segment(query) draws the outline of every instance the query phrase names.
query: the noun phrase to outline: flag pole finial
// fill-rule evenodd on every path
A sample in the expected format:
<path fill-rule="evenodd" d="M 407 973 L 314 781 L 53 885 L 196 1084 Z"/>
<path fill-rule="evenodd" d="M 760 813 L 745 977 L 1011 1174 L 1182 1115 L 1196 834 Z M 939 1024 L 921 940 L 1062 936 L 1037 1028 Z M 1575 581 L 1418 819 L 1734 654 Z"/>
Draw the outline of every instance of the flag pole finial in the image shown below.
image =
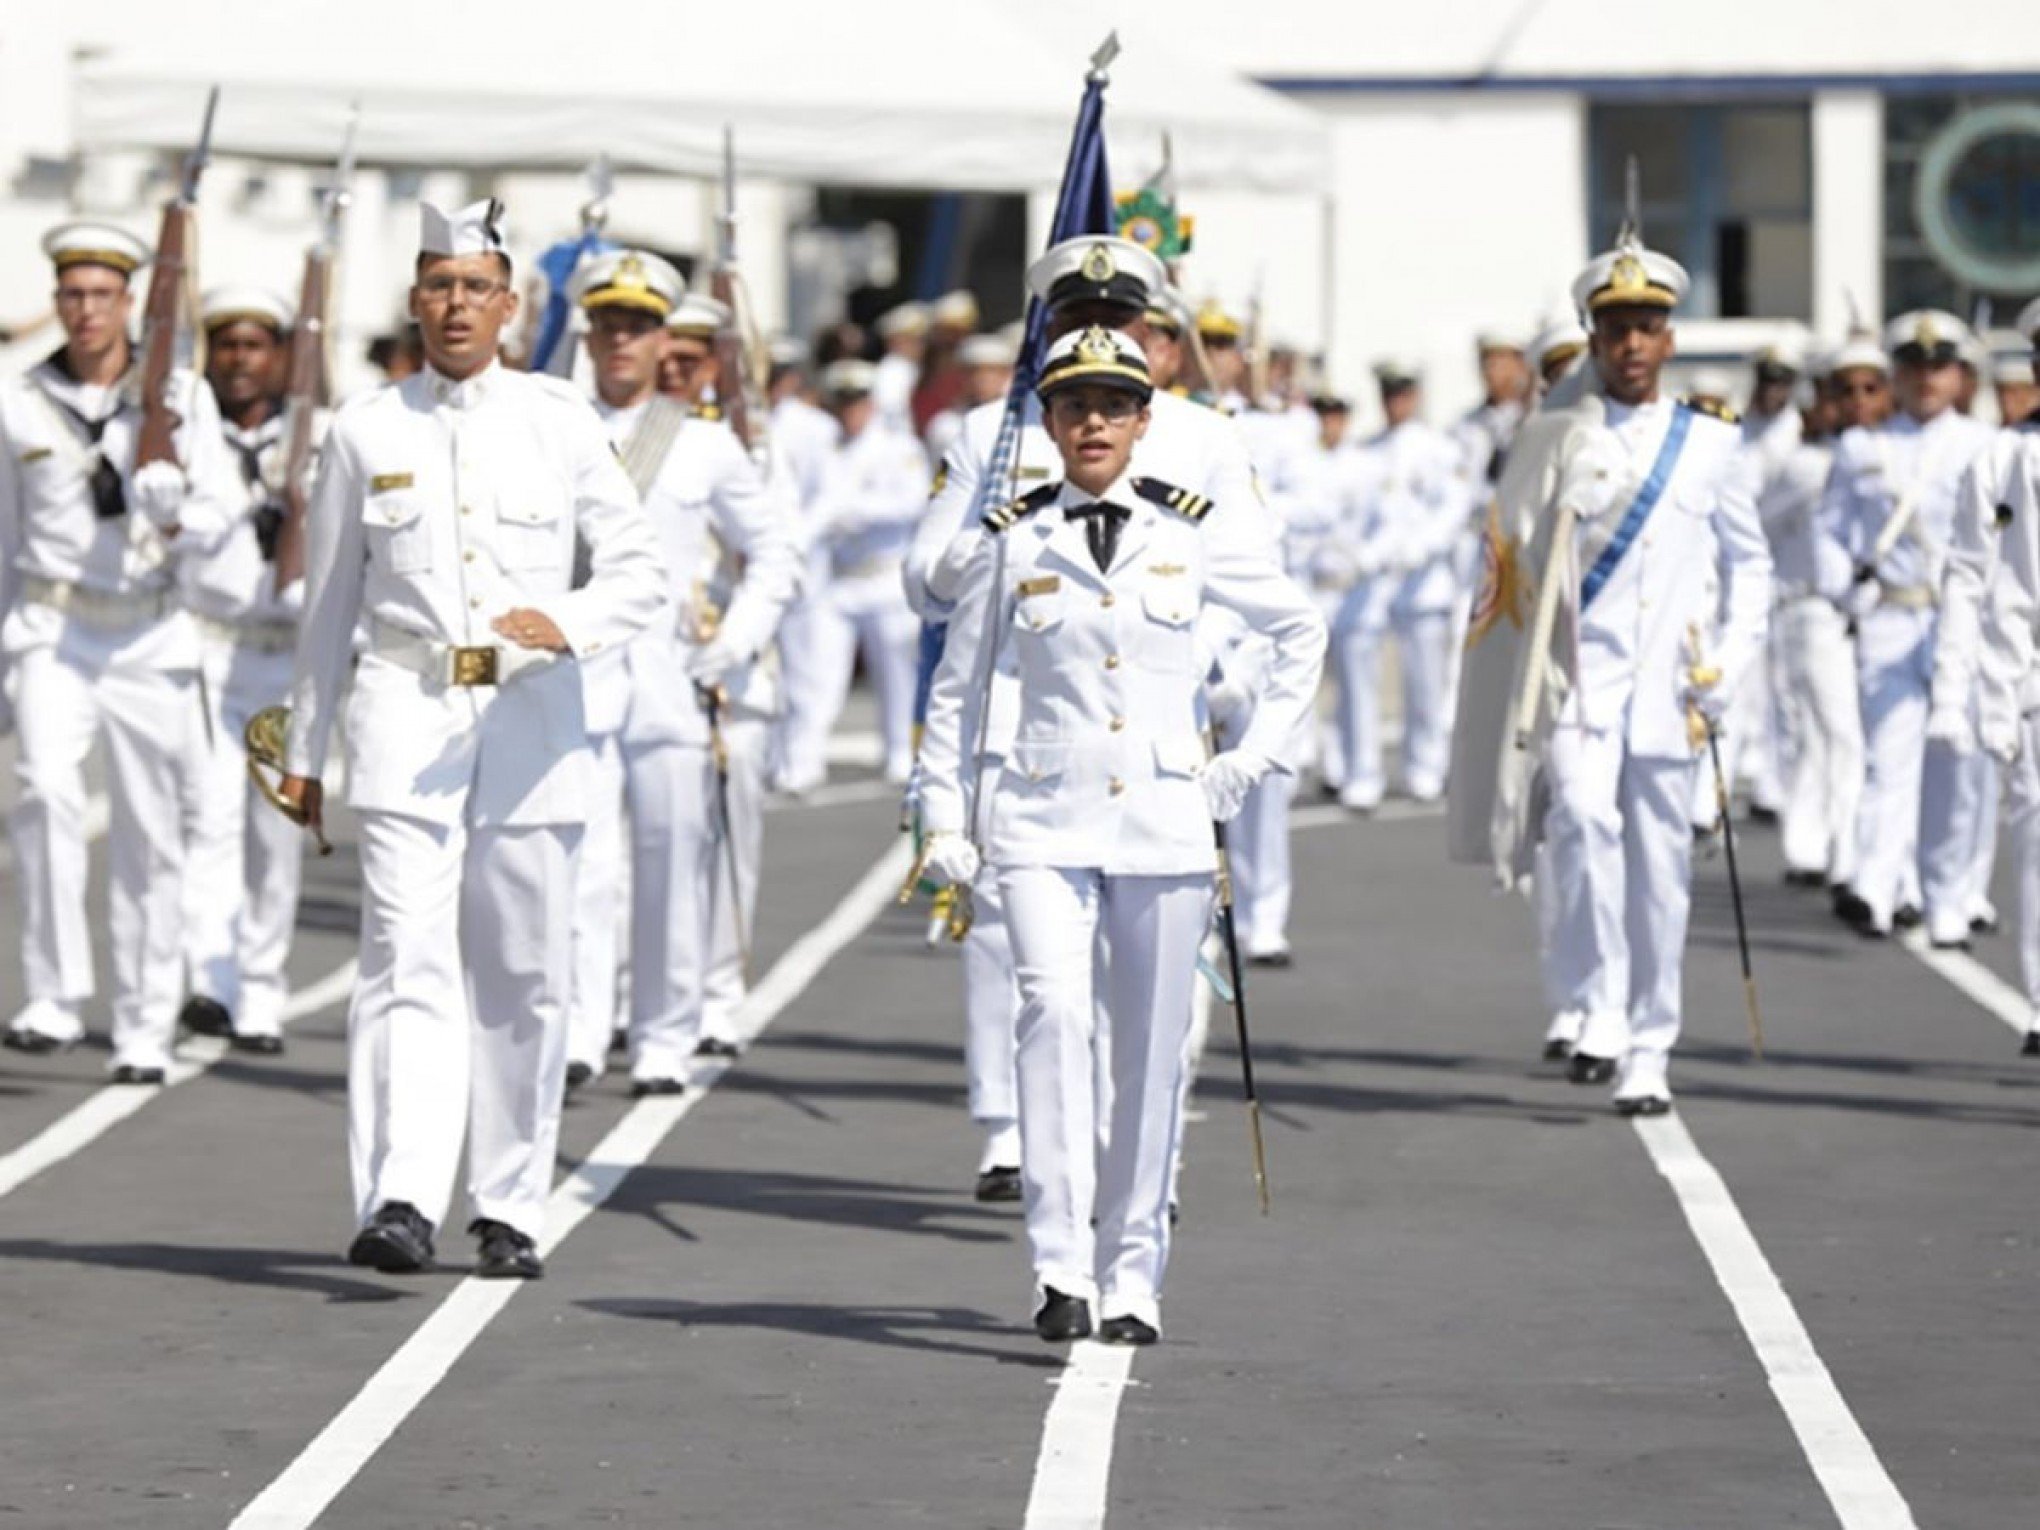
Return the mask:
<path fill-rule="evenodd" d="M 1107 79 L 1110 66 L 1122 50 L 1116 30 L 1111 31 L 1091 57 L 1089 76 L 1091 80 L 1102 83 Z"/>

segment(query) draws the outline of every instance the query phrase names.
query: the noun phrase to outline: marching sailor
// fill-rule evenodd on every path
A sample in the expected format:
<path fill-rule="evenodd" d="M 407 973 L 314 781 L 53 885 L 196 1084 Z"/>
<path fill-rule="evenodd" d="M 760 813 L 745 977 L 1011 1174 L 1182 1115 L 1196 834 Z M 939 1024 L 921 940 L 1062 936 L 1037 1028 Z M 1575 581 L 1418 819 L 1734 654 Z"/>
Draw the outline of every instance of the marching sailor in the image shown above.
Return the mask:
<path fill-rule="evenodd" d="M 1197 953 L 1211 914 L 1214 862 L 1209 820 L 1230 820 L 1302 722 L 1315 690 L 1324 644 L 1323 620 L 1278 564 L 1253 502 L 1230 507 L 1131 469 L 1150 417 L 1151 379 L 1138 341 L 1094 324 L 1051 345 L 1037 387 L 1064 473 L 990 514 L 942 560 L 962 573 L 961 597 L 935 678 L 924 750 L 929 867 L 938 880 L 970 884 L 981 871 L 973 830 L 983 828 L 983 862 L 999 882 L 1020 990 L 1017 1050 L 1026 1217 L 1038 1290 L 1036 1332 L 1054 1342 L 1099 1333 L 1106 1341 L 1145 1344 L 1157 1339 Z M 1251 724 L 1238 744 L 1206 763 L 1197 714 L 1202 672 L 1195 627 L 1205 604 L 1227 607 L 1271 641 L 1272 655 Z M 975 777 L 973 713 L 994 699 L 978 688 L 982 667 L 1006 675 L 1018 716 L 998 774 Z M 1099 999 L 1109 1017 L 1109 1126 L 1098 1149 L 1099 1092 L 1092 1047 Z M 990 792 L 982 815 L 967 809 L 967 785 Z"/>
<path fill-rule="evenodd" d="M 193 1033 L 230 1036 L 237 1051 L 280 1053 L 285 961 L 294 929 L 301 882 L 302 831 L 266 805 L 245 772 L 244 731 L 252 715 L 283 700 L 289 693 L 302 585 L 277 589 L 275 557 L 286 469 L 286 414 L 281 395 L 293 311 L 281 297 L 254 287 L 209 292 L 202 303 L 207 378 L 221 413 L 224 440 L 240 473 L 242 509 L 225 541 L 180 566 L 180 588 L 200 640 L 203 723 L 190 731 L 186 773 L 189 834 L 183 907 L 189 991 L 180 1019 Z"/>
<path fill-rule="evenodd" d="M 1592 261 L 1572 289 L 1591 331 L 1590 373 L 1576 405 L 1582 472 L 1558 487 L 1579 516 L 1574 559 L 1579 575 L 1577 634 L 1554 642 L 1558 656 L 1577 651 L 1577 681 L 1558 698 L 1542 748 L 1550 802 L 1544 818 L 1551 874 L 1548 972 L 1569 977 L 1573 992 L 1552 997 L 1583 1018 L 1568 1066 L 1575 1083 L 1615 1082 L 1615 1107 L 1625 1114 L 1660 1114 L 1671 1107 L 1667 1062 L 1680 1028 L 1683 955 L 1690 902 L 1690 809 L 1696 754 L 1761 651 L 1769 604 L 1770 562 L 1757 516 L 1755 471 L 1733 426 L 1661 395 L 1660 374 L 1673 349 L 1671 313 L 1688 288 L 1685 270 L 1626 231 L 1615 248 Z M 1553 510 L 1549 472 L 1538 494 L 1519 499 L 1518 482 L 1539 483 L 1540 464 L 1527 454 L 1503 483 L 1505 515 Z M 1709 561 L 1718 566 L 1720 622 L 1703 654 L 1693 650 L 1715 607 L 1709 585 L 1694 570 Z M 1532 669 L 1549 659 L 1529 652 Z"/>
<path fill-rule="evenodd" d="M 111 1077 L 118 1083 L 160 1084 L 170 1060 L 181 990 L 180 905 L 184 856 L 178 785 L 186 730 L 197 726 L 197 635 L 175 597 L 175 562 L 218 542 L 241 501 L 211 393 L 193 373 L 178 369 L 169 377 L 176 460 L 133 466 L 143 418 L 135 353 L 129 341 L 133 277 L 150 250 L 126 231 L 93 222 L 54 228 L 42 242 L 56 272 L 55 304 L 65 343 L 0 392 L 0 648 L 6 714 L 19 729 L 12 830 L 22 907 L 25 1005 L 4 1033 L 6 1046 L 33 1053 L 68 1048 L 84 1036 L 82 1006 L 96 991 L 88 919 L 85 760 L 97 736 L 106 739 L 112 809 L 108 927 L 113 965 Z"/>
<path fill-rule="evenodd" d="M 799 588 L 781 623 L 779 649 L 784 697 L 774 743 L 771 779 L 773 789 L 799 797 L 824 784 L 827 774 L 826 751 L 836 684 L 819 663 L 823 628 L 831 619 L 828 609 L 829 554 L 816 528 L 828 467 L 842 434 L 834 419 L 808 398 L 809 366 L 806 348 L 795 341 L 777 341 L 767 388 L 774 467 L 798 512 L 797 530 L 804 563 Z"/>
<path fill-rule="evenodd" d="M 348 797 L 359 817 L 363 898 L 360 973 L 349 1016 L 349 1141 L 358 1231 L 350 1261 L 395 1273 L 428 1266 L 464 1145 L 481 1276 L 535 1278 L 554 1161 L 566 1063 L 574 866 L 593 786 L 579 664 L 644 630 L 670 598 L 657 535 L 587 400 L 568 382 L 499 365 L 498 341 L 518 308 L 495 199 L 448 214 L 425 203 L 410 312 L 420 323 L 428 368 L 342 406 L 329 429 L 308 517 L 306 594 L 282 795 L 319 823 L 323 772 L 356 625 L 367 634 L 348 715 Z"/>

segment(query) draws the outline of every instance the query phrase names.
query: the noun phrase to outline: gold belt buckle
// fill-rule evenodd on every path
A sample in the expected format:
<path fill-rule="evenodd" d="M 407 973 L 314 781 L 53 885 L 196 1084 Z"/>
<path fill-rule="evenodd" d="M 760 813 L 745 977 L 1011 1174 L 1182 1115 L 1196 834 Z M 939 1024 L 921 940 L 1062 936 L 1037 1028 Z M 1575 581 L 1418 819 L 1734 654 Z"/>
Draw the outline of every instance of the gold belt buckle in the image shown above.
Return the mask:
<path fill-rule="evenodd" d="M 456 647 L 451 649 L 451 684 L 458 686 L 495 686 L 498 682 L 498 648 L 494 646 Z"/>

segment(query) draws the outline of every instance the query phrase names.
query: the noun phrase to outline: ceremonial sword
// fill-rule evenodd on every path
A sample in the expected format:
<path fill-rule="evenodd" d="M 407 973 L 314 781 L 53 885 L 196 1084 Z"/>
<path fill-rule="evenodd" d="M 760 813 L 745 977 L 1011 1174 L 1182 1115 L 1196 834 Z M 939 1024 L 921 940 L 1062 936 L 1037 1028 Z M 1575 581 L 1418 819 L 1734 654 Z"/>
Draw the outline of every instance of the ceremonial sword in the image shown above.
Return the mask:
<path fill-rule="evenodd" d="M 1752 966 L 1745 910 L 1735 847 L 1735 836 L 1731 820 L 1731 802 L 1719 746 L 1719 730 L 1697 706 L 1688 705 L 1688 738 L 1696 744 L 1704 736 L 1710 757 L 1738 943 L 1752 1055 L 1761 1060 L 1763 1053 L 1764 1034 Z M 1698 624 L 1691 624 L 1687 630 L 1692 660 L 1688 673 L 1695 685 L 1704 687 L 1720 683 L 1721 670 L 1701 663 Z"/>

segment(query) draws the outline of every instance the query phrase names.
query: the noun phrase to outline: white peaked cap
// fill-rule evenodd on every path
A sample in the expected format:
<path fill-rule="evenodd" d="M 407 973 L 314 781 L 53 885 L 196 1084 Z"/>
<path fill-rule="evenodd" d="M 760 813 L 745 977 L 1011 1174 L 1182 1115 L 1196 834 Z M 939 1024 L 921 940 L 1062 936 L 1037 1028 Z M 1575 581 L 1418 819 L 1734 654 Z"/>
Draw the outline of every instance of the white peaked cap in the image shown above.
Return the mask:
<path fill-rule="evenodd" d="M 283 333 L 291 327 L 295 315 L 292 305 L 276 293 L 252 286 L 224 286 L 207 291 L 201 299 L 201 321 L 204 329 L 210 331 L 235 322 L 251 321 Z"/>

